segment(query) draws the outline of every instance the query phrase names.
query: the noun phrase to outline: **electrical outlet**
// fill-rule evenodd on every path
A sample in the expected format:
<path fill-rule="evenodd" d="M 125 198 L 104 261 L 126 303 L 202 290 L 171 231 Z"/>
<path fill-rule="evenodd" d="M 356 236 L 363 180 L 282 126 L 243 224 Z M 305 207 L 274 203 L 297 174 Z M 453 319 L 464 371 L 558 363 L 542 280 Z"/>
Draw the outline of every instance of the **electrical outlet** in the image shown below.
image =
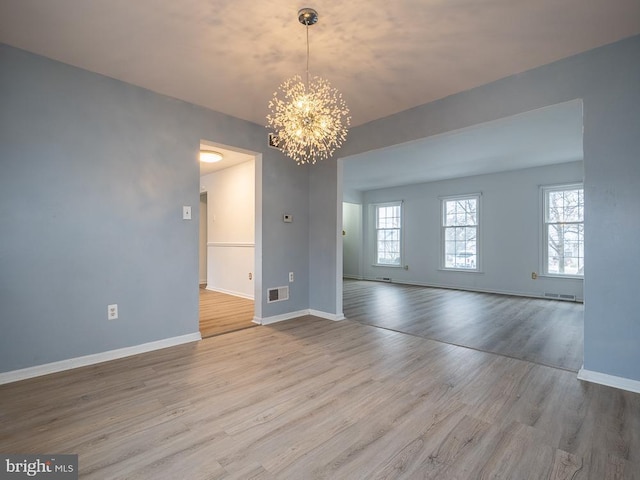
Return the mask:
<path fill-rule="evenodd" d="M 294 274 L 293 272 L 289 272 L 289 281 L 290 283 L 294 282 Z"/>
<path fill-rule="evenodd" d="M 118 319 L 118 305 L 116 304 L 111 304 L 109 305 L 108 306 L 108 320 L 113 320 Z"/>
<path fill-rule="evenodd" d="M 531 274 L 531 278 L 535 280 L 536 278 L 537 280 L 537 274 L 536 272 L 532 272 Z"/>
<path fill-rule="evenodd" d="M 249 272 L 248 276 L 249 280 L 252 280 L 253 276 L 251 272 Z"/>
<path fill-rule="evenodd" d="M 191 220 L 192 216 L 191 215 L 191 206 L 183 206 L 183 219 L 186 220 Z"/>

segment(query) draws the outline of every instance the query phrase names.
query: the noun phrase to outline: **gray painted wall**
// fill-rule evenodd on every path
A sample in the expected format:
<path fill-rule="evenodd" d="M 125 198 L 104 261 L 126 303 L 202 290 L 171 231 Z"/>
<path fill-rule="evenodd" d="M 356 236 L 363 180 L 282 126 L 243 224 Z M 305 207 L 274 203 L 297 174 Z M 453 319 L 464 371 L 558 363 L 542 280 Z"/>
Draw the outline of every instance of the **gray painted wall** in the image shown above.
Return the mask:
<path fill-rule="evenodd" d="M 338 217 L 338 209 L 341 217 L 342 203 L 338 201 L 338 185 L 336 179 L 336 161 L 321 161 L 310 169 L 309 200 L 309 308 L 332 314 L 342 315 L 341 297 L 339 301 L 340 308 L 338 308 L 336 294 L 338 286 L 338 265 L 342 266 L 342 252 L 336 249 L 337 236 L 341 231 L 341 221 Z M 332 224 L 332 228 L 325 227 Z M 340 225 L 339 229 L 335 228 Z"/>
<path fill-rule="evenodd" d="M 362 192 L 358 190 L 344 188 L 343 192 L 343 196 L 342 198 L 344 202 L 348 202 L 354 204 L 362 204 Z"/>
<path fill-rule="evenodd" d="M 583 279 L 540 277 L 536 280 L 531 280 L 531 272 L 540 272 L 541 206 L 540 185 L 581 182 L 583 178 L 583 165 L 581 161 L 564 164 L 391 188 L 364 192 L 364 234 L 363 245 L 365 278 L 389 277 L 396 282 L 535 296 L 542 296 L 545 292 L 575 295 L 580 300 L 583 296 Z M 480 230 L 481 273 L 440 271 L 441 241 L 441 211 L 440 196 L 481 193 Z M 373 266 L 374 250 L 372 204 L 403 200 L 404 246 L 403 262 L 409 269 Z"/>
<path fill-rule="evenodd" d="M 640 137 L 638 130 L 640 119 L 640 35 L 510 77 L 369 123 L 351 130 L 346 144 L 339 154 L 343 157 L 469 126 L 581 97 L 584 103 L 584 160 L 586 211 L 585 251 L 589 261 L 585 274 L 584 288 L 585 306 L 585 337 L 584 366 L 588 370 L 640 381 L 640 317 L 636 301 L 640 279 L 640 255 L 628 255 L 629 247 L 640 235 L 638 216 L 640 209 Z M 311 217 L 333 199 L 330 185 L 326 185 L 325 194 L 316 196 L 311 212 Z M 337 215 L 334 219 L 326 218 L 326 224 L 315 226 L 318 231 L 340 228 L 341 222 Z M 335 272 L 324 272 L 326 283 L 318 278 L 318 283 L 329 289 Z M 340 184 L 339 163 L 333 164 L 335 185 Z M 328 175 L 324 171 L 320 173 L 326 181 Z M 338 241 L 335 249 L 343 249 Z M 339 285 L 334 292 L 340 294 Z"/>
<path fill-rule="evenodd" d="M 363 206 L 359 204 L 343 202 L 343 266 L 342 275 L 349 278 L 362 279 L 363 275 L 363 269 L 362 265 L 363 257 Z"/>
<path fill-rule="evenodd" d="M 302 169 L 273 149 L 266 148 L 266 130 L 260 126 L 164 96 L 125 83 L 0 44 L 0 260 L 0 372 L 4 372 L 198 332 L 198 294 L 199 142 L 202 137 L 262 154 L 262 217 L 262 284 L 266 287 L 286 284 L 289 270 L 297 273 L 290 301 L 266 305 L 266 295 L 262 295 L 262 317 L 308 308 L 308 169 Z M 118 303 L 120 319 L 107 322 L 107 305 Z M 194 221 L 183 221 L 182 205 L 192 205 Z M 295 224 L 284 224 L 281 216 L 286 212 L 295 214 Z"/>

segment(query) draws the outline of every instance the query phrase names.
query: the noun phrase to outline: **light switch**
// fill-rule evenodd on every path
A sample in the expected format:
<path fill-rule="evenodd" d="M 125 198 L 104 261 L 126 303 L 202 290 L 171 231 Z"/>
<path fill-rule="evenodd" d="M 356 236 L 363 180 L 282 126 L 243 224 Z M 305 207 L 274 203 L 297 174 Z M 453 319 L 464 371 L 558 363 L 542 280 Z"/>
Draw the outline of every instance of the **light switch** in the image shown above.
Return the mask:
<path fill-rule="evenodd" d="M 183 219 L 186 220 L 191 220 L 191 206 L 183 206 Z"/>

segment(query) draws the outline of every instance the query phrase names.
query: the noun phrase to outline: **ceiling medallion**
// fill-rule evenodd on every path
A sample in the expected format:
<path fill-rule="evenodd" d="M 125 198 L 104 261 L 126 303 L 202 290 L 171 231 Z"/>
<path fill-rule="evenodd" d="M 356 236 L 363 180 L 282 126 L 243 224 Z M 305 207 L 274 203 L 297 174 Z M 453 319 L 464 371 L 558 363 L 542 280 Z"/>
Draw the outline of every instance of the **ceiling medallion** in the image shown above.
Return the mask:
<path fill-rule="evenodd" d="M 319 160 L 327 159 L 340 147 L 346 138 L 351 119 L 349 110 L 340 93 L 326 80 L 316 76 L 309 78 L 309 27 L 318 22 L 318 13 L 312 8 L 303 8 L 298 13 L 298 21 L 306 27 L 307 59 L 305 83 L 298 74 L 284 81 L 278 88 L 268 105 L 270 112 L 267 116 L 268 127 L 275 131 L 274 143 L 276 147 L 299 164 L 314 164 Z"/>

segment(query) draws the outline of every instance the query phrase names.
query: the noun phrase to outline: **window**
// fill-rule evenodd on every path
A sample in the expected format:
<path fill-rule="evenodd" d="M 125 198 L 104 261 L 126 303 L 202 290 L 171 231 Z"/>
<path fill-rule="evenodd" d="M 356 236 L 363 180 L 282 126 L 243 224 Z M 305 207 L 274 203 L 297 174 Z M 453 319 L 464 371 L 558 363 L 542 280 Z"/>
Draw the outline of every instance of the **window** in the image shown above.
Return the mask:
<path fill-rule="evenodd" d="M 584 266 L 584 193 L 582 184 L 548 187 L 543 187 L 544 218 L 543 225 L 543 270 L 546 274 L 564 276 L 583 276 Z"/>
<path fill-rule="evenodd" d="M 479 244 L 478 239 L 480 194 L 442 198 L 442 236 L 443 240 L 442 265 L 444 269 L 479 271 Z"/>
<path fill-rule="evenodd" d="M 374 264 L 381 266 L 401 266 L 402 210 L 402 202 L 395 202 L 384 204 L 374 205 L 375 209 L 375 255 Z"/>

